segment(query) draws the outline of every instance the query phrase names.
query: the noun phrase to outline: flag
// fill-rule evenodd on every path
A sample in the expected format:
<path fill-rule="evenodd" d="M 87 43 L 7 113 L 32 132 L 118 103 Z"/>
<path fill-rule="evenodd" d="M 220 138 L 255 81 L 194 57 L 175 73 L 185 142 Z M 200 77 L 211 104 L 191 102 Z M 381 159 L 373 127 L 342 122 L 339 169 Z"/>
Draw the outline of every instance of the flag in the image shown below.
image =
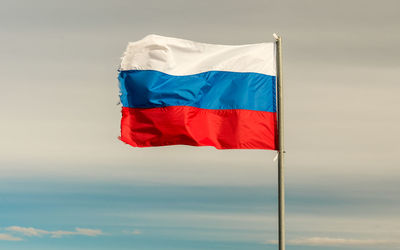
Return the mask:
<path fill-rule="evenodd" d="M 233 46 L 209 44 L 174 38 L 155 35 L 150 35 L 138 41 L 129 43 L 123 56 L 119 72 L 120 97 L 122 105 L 121 134 L 120 140 L 135 147 L 144 147 L 174 145 L 212 146 L 218 149 L 277 149 L 276 77 L 275 43 L 265 43 Z"/>

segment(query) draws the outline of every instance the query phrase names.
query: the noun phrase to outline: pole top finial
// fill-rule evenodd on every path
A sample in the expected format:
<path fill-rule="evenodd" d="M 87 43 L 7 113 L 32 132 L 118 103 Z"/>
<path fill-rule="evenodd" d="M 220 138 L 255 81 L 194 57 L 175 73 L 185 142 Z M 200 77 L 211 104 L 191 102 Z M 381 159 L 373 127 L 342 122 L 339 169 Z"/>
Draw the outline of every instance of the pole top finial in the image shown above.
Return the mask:
<path fill-rule="evenodd" d="M 279 40 L 280 37 L 276 34 L 278 33 L 273 33 L 273 37 L 277 40 Z"/>

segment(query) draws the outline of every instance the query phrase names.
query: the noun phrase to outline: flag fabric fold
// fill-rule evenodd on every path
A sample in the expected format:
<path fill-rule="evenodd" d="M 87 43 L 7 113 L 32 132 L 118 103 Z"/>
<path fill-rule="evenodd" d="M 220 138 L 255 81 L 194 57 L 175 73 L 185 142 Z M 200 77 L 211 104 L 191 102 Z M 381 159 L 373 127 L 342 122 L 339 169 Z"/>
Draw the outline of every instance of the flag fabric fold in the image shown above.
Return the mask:
<path fill-rule="evenodd" d="M 144 147 L 173 145 L 212 146 L 219 149 L 277 149 L 276 79 L 275 62 L 275 48 L 273 43 L 266 43 L 234 46 L 230 45 L 217 45 L 201 43 L 181 39 L 152 35 L 148 35 L 144 39 L 129 44 L 122 59 L 119 75 L 122 108 L 121 131 L 120 139 L 126 143 L 136 147 Z"/>

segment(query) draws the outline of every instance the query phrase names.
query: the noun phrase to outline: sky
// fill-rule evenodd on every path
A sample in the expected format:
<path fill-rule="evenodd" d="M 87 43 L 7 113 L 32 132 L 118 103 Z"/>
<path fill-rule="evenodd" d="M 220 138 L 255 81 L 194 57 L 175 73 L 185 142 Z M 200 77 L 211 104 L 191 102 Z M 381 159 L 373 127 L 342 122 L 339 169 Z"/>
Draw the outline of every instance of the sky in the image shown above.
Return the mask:
<path fill-rule="evenodd" d="M 160 249 L 231 249 L 245 250 L 277 249 L 277 164 L 274 151 L 258 150 L 219 150 L 209 147 L 172 146 L 140 149 L 131 147 L 118 140 L 121 112 L 118 97 L 117 71 L 122 54 L 128 42 L 139 40 L 150 33 L 216 44 L 243 44 L 273 41 L 272 33 L 277 32 L 283 38 L 283 73 L 285 113 L 287 232 L 287 250 L 385 250 L 400 249 L 400 179 L 399 112 L 400 28 L 399 1 L 324 0 L 256 1 L 212 1 L 154 0 L 142 1 L 102 0 L 92 1 L 2 0 L 0 11 L 0 116 L 0 248 L 8 250 L 133 249 L 147 250 Z"/>

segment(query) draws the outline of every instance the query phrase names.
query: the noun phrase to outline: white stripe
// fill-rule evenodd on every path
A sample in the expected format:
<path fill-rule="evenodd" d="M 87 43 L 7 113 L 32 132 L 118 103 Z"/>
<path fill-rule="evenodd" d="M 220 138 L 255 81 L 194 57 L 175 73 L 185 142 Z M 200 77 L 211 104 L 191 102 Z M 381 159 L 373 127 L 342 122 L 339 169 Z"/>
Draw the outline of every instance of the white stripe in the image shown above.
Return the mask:
<path fill-rule="evenodd" d="M 189 75 L 209 71 L 252 72 L 275 76 L 276 75 L 274 43 L 265 43 L 233 46 L 229 45 L 219 45 L 200 43 L 181 39 L 166 37 L 155 35 L 149 35 L 141 40 L 129 43 L 122 59 L 121 70 L 155 70 L 172 75 Z"/>

